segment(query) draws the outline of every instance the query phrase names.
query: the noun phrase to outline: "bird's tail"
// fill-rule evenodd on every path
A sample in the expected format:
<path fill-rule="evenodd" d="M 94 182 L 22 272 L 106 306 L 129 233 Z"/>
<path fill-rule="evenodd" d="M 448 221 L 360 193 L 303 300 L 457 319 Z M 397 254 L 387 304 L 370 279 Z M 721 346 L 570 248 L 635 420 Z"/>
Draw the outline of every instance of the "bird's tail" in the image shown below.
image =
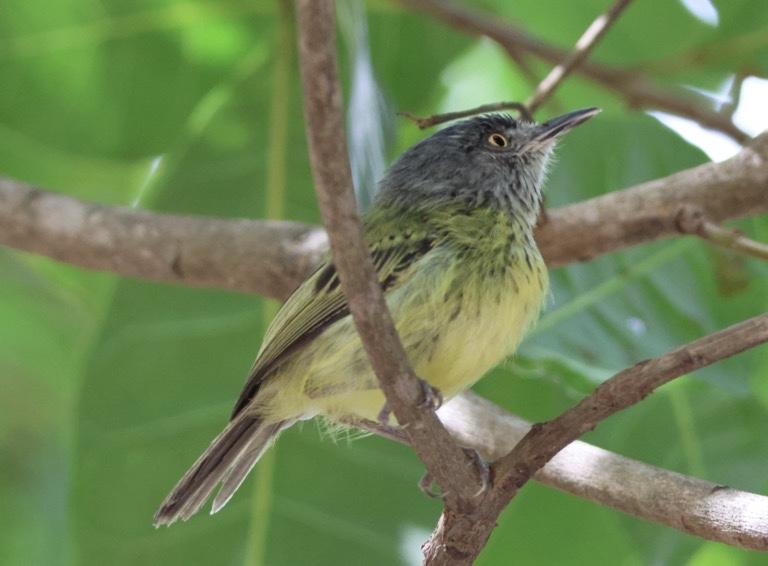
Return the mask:
<path fill-rule="evenodd" d="M 211 513 L 215 513 L 223 507 L 234 493 L 265 450 L 283 429 L 293 424 L 294 420 L 288 420 L 266 424 L 258 418 L 241 414 L 228 424 L 224 431 L 215 438 L 205 452 L 181 479 L 164 501 L 154 517 L 154 526 L 169 525 L 179 519 L 187 520 L 199 510 L 219 483 L 223 484 L 214 500 Z"/>

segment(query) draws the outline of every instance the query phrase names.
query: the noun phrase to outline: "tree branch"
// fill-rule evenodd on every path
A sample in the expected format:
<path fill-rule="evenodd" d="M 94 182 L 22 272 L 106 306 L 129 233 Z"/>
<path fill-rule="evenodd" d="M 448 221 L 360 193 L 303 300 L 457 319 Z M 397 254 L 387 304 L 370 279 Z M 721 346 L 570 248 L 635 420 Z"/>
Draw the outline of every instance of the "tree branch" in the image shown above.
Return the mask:
<path fill-rule="evenodd" d="M 430 406 L 425 406 L 423 389 L 410 367 L 406 353 L 399 339 L 379 285 L 367 247 L 355 200 L 344 133 L 342 102 L 336 60 L 334 5 L 332 0 L 297 0 L 300 64 L 304 96 L 304 111 L 313 175 L 321 211 L 328 234 L 334 261 L 351 312 L 372 367 L 386 396 L 390 408 L 405 431 L 411 444 L 431 475 L 448 495 L 448 499 L 459 505 L 472 498 L 477 489 L 475 477 L 464 453 L 453 441 Z"/>
<path fill-rule="evenodd" d="M 519 114 L 521 119 L 532 122 L 534 119 L 525 104 L 518 102 L 503 102 L 497 103 L 487 104 L 463 111 L 451 112 L 439 114 L 434 114 L 424 118 L 420 118 L 406 111 L 399 111 L 398 114 L 411 120 L 422 130 L 450 121 L 490 112 L 497 112 L 511 109 L 516 110 Z"/>
<path fill-rule="evenodd" d="M 584 33 L 577 42 L 574 49 L 563 62 L 559 63 L 540 83 L 531 98 L 525 103 L 528 109 L 532 114 L 554 93 L 556 89 L 572 71 L 585 61 L 587 57 L 632 0 L 617 0 L 613 6 L 606 12 L 600 15 Z"/>
<path fill-rule="evenodd" d="M 678 215 L 683 205 L 694 205 L 700 208 L 714 223 L 768 212 L 768 133 L 763 133 L 732 158 L 720 163 L 709 163 L 621 191 L 611 193 L 572 205 L 547 211 L 547 222 L 536 231 L 536 239 L 550 268 L 561 266 L 574 261 L 585 261 L 623 248 L 672 236 L 679 234 Z"/>
<path fill-rule="evenodd" d="M 424 547 L 428 564 L 471 564 L 484 547 L 499 515 L 526 482 L 561 450 L 609 416 L 642 400 L 657 388 L 675 378 L 739 353 L 768 341 L 768 314 L 763 314 L 700 339 L 656 358 L 639 363 L 613 376 L 571 409 L 549 422 L 532 427 L 512 451 L 492 466 L 493 486 L 476 513 L 469 518 L 444 513 L 430 540 Z M 705 516 L 712 507 L 712 502 L 733 506 L 733 501 L 715 492 L 701 494 L 701 485 L 693 485 L 684 492 L 684 499 L 696 504 L 691 515 L 667 517 L 676 528 L 708 539 L 724 533 L 710 531 L 713 522 Z M 764 524 L 727 534 L 727 543 L 768 551 L 768 539 L 754 535 L 765 528 Z"/>
<path fill-rule="evenodd" d="M 25 251 L 39 254 L 83 268 L 111 272 L 126 276 L 184 285 L 228 289 L 285 299 L 314 268 L 327 249 L 327 237 L 320 227 L 285 221 L 259 221 L 165 214 L 86 202 L 72 197 L 45 191 L 0 176 L 0 244 Z"/>
<path fill-rule="evenodd" d="M 639 518 L 715 541 L 756 550 L 766 550 L 768 543 L 768 497 L 741 491 L 673 472 L 624 457 L 577 440 L 567 446 L 534 475 L 533 479 L 543 484 Z M 474 447 L 487 461 L 495 461 L 508 454 L 531 428 L 529 423 L 471 392 L 466 392 L 447 403 L 437 414 L 461 445 Z"/>
<path fill-rule="evenodd" d="M 681 233 L 697 236 L 715 245 L 747 255 L 768 260 L 768 244 L 749 239 L 739 230 L 728 229 L 710 221 L 701 209 L 689 205 L 682 208 L 678 215 L 678 225 Z"/>
<path fill-rule="evenodd" d="M 327 239 L 322 228 L 290 222 L 211 218 L 165 214 L 96 204 L 45 191 L 0 176 L 0 245 L 38 254 L 84 268 L 116 273 L 121 275 L 190 286 L 214 287 L 284 299 L 309 275 L 327 248 Z M 768 132 L 756 138 L 733 158 L 720 163 L 709 163 L 621 191 L 612 192 L 590 200 L 547 211 L 547 222 L 536 229 L 536 239 L 550 269 L 586 260 L 641 243 L 680 235 L 678 215 L 683 206 L 696 206 L 714 223 L 768 212 Z"/>
<path fill-rule="evenodd" d="M 696 121 L 702 126 L 723 132 L 742 144 L 751 137 L 735 126 L 729 117 L 717 113 L 696 102 L 689 96 L 681 96 L 658 87 L 645 75 L 636 70 L 630 71 L 619 70 L 599 63 L 584 61 L 575 71 L 601 85 L 626 101 L 630 108 L 647 108 L 660 110 Z M 570 55 L 568 51 L 555 47 L 527 34 L 524 30 L 492 16 L 442 0 L 398 0 L 403 5 L 469 34 L 486 36 L 495 41 L 514 58 L 518 58 L 520 52 L 529 52 L 552 64 L 558 64 Z"/>

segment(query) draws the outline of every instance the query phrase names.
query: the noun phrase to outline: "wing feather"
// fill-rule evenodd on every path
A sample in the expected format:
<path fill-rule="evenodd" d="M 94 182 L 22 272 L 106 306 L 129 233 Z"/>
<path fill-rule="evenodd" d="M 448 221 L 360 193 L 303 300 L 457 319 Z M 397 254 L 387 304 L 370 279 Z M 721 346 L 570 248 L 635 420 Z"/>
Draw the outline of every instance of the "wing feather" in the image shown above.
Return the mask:
<path fill-rule="evenodd" d="M 334 264 L 328 256 L 314 273 L 293 293 L 280 310 L 266 332 L 262 346 L 232 414 L 232 418 L 236 417 L 253 399 L 263 381 L 293 353 L 314 339 L 335 322 L 347 316 L 349 312 Z M 424 224 L 418 231 L 396 232 L 396 219 L 394 215 L 388 222 L 378 218 L 374 230 L 367 226 L 368 244 L 379 281 L 385 294 L 398 286 L 402 279 L 407 277 L 411 267 L 435 245 L 436 237 L 427 230 Z"/>

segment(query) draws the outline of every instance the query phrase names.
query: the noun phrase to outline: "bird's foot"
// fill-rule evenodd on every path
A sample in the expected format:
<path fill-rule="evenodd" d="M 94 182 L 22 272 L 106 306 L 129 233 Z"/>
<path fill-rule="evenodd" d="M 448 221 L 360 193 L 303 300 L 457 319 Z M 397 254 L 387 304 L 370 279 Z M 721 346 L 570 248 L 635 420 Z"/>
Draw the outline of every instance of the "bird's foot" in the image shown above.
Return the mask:
<path fill-rule="evenodd" d="M 420 480 L 418 484 L 419 489 L 427 496 L 431 498 L 442 498 L 444 494 L 433 489 L 434 480 L 431 474 L 427 471 Z"/>
<path fill-rule="evenodd" d="M 419 406 L 423 408 L 430 408 L 436 411 L 442 406 L 444 400 L 441 392 L 438 388 L 431 385 L 426 381 L 422 379 L 419 379 L 419 383 L 422 389 L 424 397 Z"/>
<path fill-rule="evenodd" d="M 462 447 L 462 449 L 476 469 L 478 474 L 478 478 L 479 488 L 475 495 L 478 496 L 485 492 L 485 490 L 491 485 L 491 469 L 489 463 L 483 459 L 481 455 L 474 448 Z"/>
<path fill-rule="evenodd" d="M 474 465 L 478 473 L 478 478 L 479 488 L 475 496 L 481 495 L 491 485 L 491 470 L 489 465 L 480 455 L 476 450 L 472 448 L 462 447 L 462 450 L 470 461 L 470 464 Z M 443 498 L 447 494 L 433 490 L 434 479 L 428 470 L 419 482 L 418 487 L 424 494 L 431 498 Z"/>
<path fill-rule="evenodd" d="M 418 379 L 419 384 L 422 389 L 423 395 L 423 400 L 419 403 L 419 407 L 424 408 L 429 408 L 433 410 L 438 410 L 442 405 L 444 400 L 442 394 L 438 388 L 432 386 L 423 379 Z M 389 402 L 386 402 L 377 417 L 378 423 L 385 427 L 390 426 L 389 419 L 392 413 Z"/>
<path fill-rule="evenodd" d="M 389 420 L 391 413 L 389 402 L 385 402 L 385 403 L 381 410 L 378 414 L 377 419 L 379 423 L 382 427 L 386 427 L 388 428 L 393 426 L 389 422 Z"/>

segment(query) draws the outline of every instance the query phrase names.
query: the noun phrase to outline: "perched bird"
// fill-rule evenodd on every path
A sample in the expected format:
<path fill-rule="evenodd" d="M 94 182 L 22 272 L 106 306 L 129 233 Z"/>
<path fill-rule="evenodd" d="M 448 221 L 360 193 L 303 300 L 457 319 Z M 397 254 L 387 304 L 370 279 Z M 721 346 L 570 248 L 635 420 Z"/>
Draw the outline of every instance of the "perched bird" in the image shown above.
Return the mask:
<path fill-rule="evenodd" d="M 399 157 L 381 179 L 374 205 L 363 217 L 366 238 L 386 301 L 415 373 L 448 399 L 471 385 L 514 351 L 529 326 L 537 319 L 548 288 L 547 270 L 532 235 L 541 203 L 541 190 L 553 146 L 560 136 L 600 112 L 597 108 L 586 108 L 537 124 L 498 114 L 480 116 L 451 125 L 416 144 Z M 270 443 L 285 429 L 297 421 L 321 415 L 332 421 L 356 419 L 376 420 L 386 401 L 370 366 L 346 304 L 332 260 L 329 256 L 283 305 L 267 331 L 259 353 L 228 424 L 162 503 L 154 519 L 156 527 L 187 519 L 199 510 L 218 484 L 222 484 L 211 509 L 214 513 L 225 505 Z"/>

